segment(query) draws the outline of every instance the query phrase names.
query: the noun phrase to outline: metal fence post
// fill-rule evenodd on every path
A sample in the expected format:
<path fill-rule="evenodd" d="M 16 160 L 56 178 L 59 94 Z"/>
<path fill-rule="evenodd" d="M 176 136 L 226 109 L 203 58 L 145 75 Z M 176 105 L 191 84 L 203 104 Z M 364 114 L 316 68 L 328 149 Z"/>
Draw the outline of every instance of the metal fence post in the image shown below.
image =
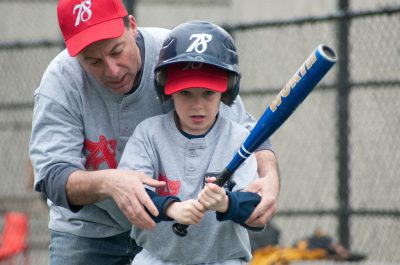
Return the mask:
<path fill-rule="evenodd" d="M 349 165 L 350 161 L 349 148 L 349 97 L 351 87 L 349 81 L 349 35 L 350 19 L 348 16 L 344 16 L 338 23 L 338 86 L 337 104 L 338 110 L 338 161 L 338 179 L 339 177 L 338 194 L 339 206 L 338 213 L 339 225 L 338 230 L 339 240 L 341 244 L 348 248 L 350 247 L 350 230 L 349 226 L 350 216 L 350 208 L 349 203 L 350 187 L 349 183 L 350 175 Z M 339 10 L 344 13 L 348 12 L 349 6 L 349 0 L 339 0 Z"/>

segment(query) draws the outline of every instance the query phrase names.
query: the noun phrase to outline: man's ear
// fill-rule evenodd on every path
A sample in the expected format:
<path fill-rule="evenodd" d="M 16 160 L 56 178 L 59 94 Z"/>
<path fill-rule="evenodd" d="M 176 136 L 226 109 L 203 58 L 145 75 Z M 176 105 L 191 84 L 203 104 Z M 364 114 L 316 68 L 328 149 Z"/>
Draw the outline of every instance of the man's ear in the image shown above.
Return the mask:
<path fill-rule="evenodd" d="M 137 29 L 137 25 L 135 19 L 132 15 L 130 15 L 128 16 L 129 20 L 129 24 L 130 28 L 133 28 L 131 29 L 135 30 Z"/>

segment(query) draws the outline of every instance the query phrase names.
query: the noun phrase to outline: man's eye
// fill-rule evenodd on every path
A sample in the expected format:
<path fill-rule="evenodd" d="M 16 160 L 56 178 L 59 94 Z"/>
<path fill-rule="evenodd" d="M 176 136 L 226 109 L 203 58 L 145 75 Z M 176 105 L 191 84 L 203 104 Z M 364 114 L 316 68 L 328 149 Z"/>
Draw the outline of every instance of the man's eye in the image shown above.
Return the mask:
<path fill-rule="evenodd" d="M 111 54 L 111 56 L 117 56 L 121 54 L 123 50 L 121 49 L 117 49 L 119 50 L 114 50 Z"/>
<path fill-rule="evenodd" d="M 99 64 L 100 60 L 96 59 L 92 59 L 88 60 L 88 62 L 90 65 L 94 65 Z"/>

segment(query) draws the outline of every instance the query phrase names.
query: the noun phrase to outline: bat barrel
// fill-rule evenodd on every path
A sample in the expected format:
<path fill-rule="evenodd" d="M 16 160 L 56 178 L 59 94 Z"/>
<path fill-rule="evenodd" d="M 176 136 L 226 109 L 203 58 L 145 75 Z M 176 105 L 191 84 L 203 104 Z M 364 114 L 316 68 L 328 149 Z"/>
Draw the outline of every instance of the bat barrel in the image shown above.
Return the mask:
<path fill-rule="evenodd" d="M 228 165 L 227 169 L 233 173 L 243 162 L 249 156 L 268 138 L 276 131 L 303 101 L 336 62 L 336 55 L 333 49 L 325 45 L 321 44 L 316 48 L 290 79 L 271 103 L 266 110 L 242 145 L 240 149 Z"/>
<path fill-rule="evenodd" d="M 333 49 L 326 45 L 322 44 L 317 47 L 317 50 L 322 57 L 326 59 L 325 60 L 329 61 L 333 64 L 332 65 L 336 62 L 337 58 L 336 59 L 336 54 Z"/>

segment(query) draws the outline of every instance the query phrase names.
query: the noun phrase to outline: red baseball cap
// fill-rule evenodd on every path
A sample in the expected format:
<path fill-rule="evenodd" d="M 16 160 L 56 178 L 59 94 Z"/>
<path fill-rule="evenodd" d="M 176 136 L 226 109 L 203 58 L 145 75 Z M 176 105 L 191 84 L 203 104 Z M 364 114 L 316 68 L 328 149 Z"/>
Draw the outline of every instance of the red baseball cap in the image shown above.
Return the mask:
<path fill-rule="evenodd" d="M 226 71 L 218 67 L 206 64 L 201 63 L 196 65 L 196 67 L 187 67 L 193 65 L 185 63 L 183 64 L 173 64 L 167 67 L 167 78 L 164 89 L 164 94 L 169 95 L 190 88 L 204 88 L 223 93 L 227 90 L 228 80 L 228 75 Z"/>
<path fill-rule="evenodd" d="M 60 29 L 61 29 L 66 45 L 68 51 L 71 56 L 75 56 L 82 51 L 82 49 L 95 42 L 101 40 L 120 37 L 124 32 L 124 28 L 123 17 L 127 16 L 128 14 L 121 0 L 60 0 L 57 7 L 57 12 Z"/>

